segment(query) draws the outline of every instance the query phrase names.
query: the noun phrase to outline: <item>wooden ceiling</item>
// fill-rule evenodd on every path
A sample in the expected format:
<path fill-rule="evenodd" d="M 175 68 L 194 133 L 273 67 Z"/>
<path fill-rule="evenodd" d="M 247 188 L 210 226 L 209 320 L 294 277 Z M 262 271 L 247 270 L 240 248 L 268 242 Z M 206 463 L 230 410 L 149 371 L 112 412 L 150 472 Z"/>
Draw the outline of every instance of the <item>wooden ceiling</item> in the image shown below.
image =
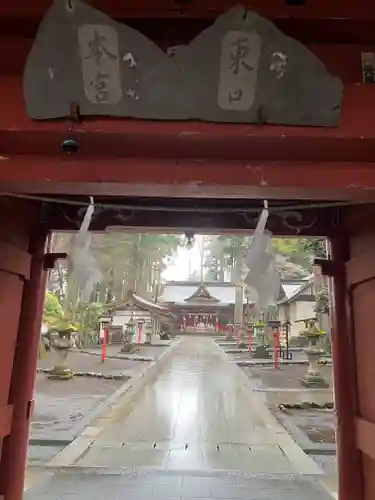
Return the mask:
<path fill-rule="evenodd" d="M 286 34 L 298 39 L 304 43 L 337 43 L 358 44 L 375 43 L 375 9 L 371 0 L 256 0 L 248 1 L 218 0 L 86 0 L 89 4 L 116 19 L 125 22 L 139 30 L 155 41 L 179 39 L 183 42 L 188 42 L 222 13 L 237 4 L 241 4 L 271 20 Z M 16 0 L 12 2 L 0 2 L 0 36 L 33 37 L 40 21 L 53 0 Z M 59 0 L 68 2 L 73 0 Z"/>
<path fill-rule="evenodd" d="M 364 20 L 375 19 L 375 11 L 373 3 L 369 0 L 257 0 L 238 2 L 231 0 L 130 0 L 126 1 L 116 0 L 89 0 L 90 5 L 118 19 L 133 17 L 140 18 L 171 17 L 178 18 L 182 17 L 214 18 L 232 6 L 241 3 L 249 8 L 270 19 L 291 17 L 301 19 L 333 18 L 334 19 L 360 19 Z M 8 18 L 26 17 L 30 19 L 40 19 L 51 4 L 51 0 L 17 0 L 13 2 L 2 2 L 0 8 L 0 16 Z"/>

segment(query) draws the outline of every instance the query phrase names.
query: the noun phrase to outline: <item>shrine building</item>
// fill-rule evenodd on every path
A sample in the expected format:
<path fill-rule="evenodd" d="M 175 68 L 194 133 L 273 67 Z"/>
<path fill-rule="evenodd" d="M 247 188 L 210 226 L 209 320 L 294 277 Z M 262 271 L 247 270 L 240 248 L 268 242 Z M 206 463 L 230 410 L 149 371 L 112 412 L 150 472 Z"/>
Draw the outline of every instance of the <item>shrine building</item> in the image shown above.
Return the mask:
<path fill-rule="evenodd" d="M 213 281 L 208 282 L 192 281 L 167 281 L 164 285 L 159 301 L 164 306 L 169 306 L 169 309 L 177 319 L 181 332 L 192 333 L 202 333 L 211 334 L 224 329 L 229 324 L 234 326 L 234 313 L 236 288 L 233 283 Z M 284 313 L 284 304 L 293 297 L 293 301 L 301 311 L 306 301 L 305 295 L 299 295 L 298 291 L 305 285 L 306 281 L 302 279 L 282 279 L 278 303 L 283 304 L 281 307 Z M 244 319 L 252 316 L 253 301 L 243 293 L 243 311 Z"/>

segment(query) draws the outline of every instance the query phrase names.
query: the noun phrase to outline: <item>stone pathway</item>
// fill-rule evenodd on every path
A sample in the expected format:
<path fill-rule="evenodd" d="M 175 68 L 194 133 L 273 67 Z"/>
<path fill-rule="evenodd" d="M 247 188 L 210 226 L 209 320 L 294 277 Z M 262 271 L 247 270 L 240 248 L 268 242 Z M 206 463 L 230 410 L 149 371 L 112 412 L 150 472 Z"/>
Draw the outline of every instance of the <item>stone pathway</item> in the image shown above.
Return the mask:
<path fill-rule="evenodd" d="M 259 500 L 333 500 L 314 478 L 304 477 L 296 475 L 253 475 L 239 474 L 233 475 L 226 473 L 209 474 L 166 471 L 123 469 L 83 469 L 73 470 L 69 469 L 51 473 L 45 477 L 35 486 L 25 493 L 24 500 L 101 500 L 105 499 L 124 500 Z"/>
<path fill-rule="evenodd" d="M 58 500 L 66 497 L 93 500 L 110 496 L 117 499 L 183 499 L 194 498 L 266 500 L 293 500 L 298 498 L 327 500 L 331 497 L 320 485 L 322 471 L 301 450 L 277 422 L 250 387 L 246 375 L 235 365 L 230 363 L 218 346 L 210 339 L 196 337 L 183 339 L 175 348 L 160 375 L 141 392 L 132 405 L 119 405 L 106 417 L 104 430 L 73 468 L 52 473 L 26 493 L 25 500 Z"/>

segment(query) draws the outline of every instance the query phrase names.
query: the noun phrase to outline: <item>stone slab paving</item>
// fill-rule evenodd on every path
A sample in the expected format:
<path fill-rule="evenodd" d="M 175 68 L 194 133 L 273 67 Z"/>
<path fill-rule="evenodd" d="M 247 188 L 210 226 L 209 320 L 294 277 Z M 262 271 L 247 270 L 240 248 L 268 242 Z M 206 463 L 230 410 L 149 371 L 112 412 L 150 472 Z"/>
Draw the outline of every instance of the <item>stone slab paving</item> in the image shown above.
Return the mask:
<path fill-rule="evenodd" d="M 289 436 L 276 422 L 262 403 L 257 400 L 246 382 L 246 377 L 238 367 L 230 363 L 211 339 L 195 338 L 185 339 L 179 344 L 156 380 L 147 386 L 131 404 L 117 405 L 106 418 L 104 429 L 84 455 L 71 467 L 62 469 L 50 468 L 40 481 L 25 493 L 25 500 L 60 500 L 79 499 L 97 500 L 107 498 L 118 500 L 189 500 L 193 499 L 230 500 L 328 500 L 332 498 L 321 485 L 321 470 L 309 467 L 309 461 L 297 446 L 293 448 Z"/>
<path fill-rule="evenodd" d="M 332 498 L 314 478 L 304 477 L 293 475 L 253 475 L 220 473 L 216 474 L 188 473 L 130 469 L 114 470 L 105 469 L 103 470 L 63 470 L 49 474 L 41 479 L 38 484 L 25 493 L 24 500 L 101 500 L 105 499 L 120 500 L 190 500 L 194 499 L 207 500 L 290 500 L 328 500 Z"/>
<path fill-rule="evenodd" d="M 294 462 L 287 457 L 292 443 L 285 430 L 275 422 L 263 404 L 254 399 L 252 392 L 246 384 L 246 377 L 237 366 L 230 364 L 220 349 L 210 338 L 191 337 L 183 339 L 156 380 L 142 391 L 130 410 L 128 405 L 119 408 L 112 415 L 103 431 L 77 464 L 83 466 L 149 466 L 175 470 L 242 470 L 254 472 L 274 472 L 285 473 L 300 472 L 299 460 L 304 458 L 303 454 L 299 455 L 297 450 L 293 449 L 292 453 L 297 453 L 298 459 Z M 279 444 L 285 443 L 285 448 Z"/>

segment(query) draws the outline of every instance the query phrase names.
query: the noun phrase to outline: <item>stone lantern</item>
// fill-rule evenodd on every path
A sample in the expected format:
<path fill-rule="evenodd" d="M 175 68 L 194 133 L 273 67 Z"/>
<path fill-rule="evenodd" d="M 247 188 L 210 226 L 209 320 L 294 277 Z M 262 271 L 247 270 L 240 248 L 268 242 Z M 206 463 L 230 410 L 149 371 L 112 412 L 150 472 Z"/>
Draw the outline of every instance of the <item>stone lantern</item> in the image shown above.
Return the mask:
<path fill-rule="evenodd" d="M 58 380 L 70 380 L 73 376 L 73 372 L 68 368 L 67 363 L 68 352 L 73 345 L 72 333 L 76 331 L 76 329 L 73 325 L 65 324 L 60 325 L 50 329 L 49 334 L 50 344 L 55 357 L 55 362 L 51 372 L 48 376 L 48 378 Z"/>
<path fill-rule="evenodd" d="M 305 330 L 300 334 L 308 339 L 308 346 L 304 350 L 307 355 L 309 364 L 308 371 L 304 378 L 300 381 L 302 385 L 309 388 L 327 388 L 329 385 L 321 374 L 319 366 L 319 361 L 323 354 L 324 356 L 324 351 L 319 344 L 320 339 L 324 336 L 324 332 L 317 327 L 317 318 L 312 318 L 304 320 L 305 326 Z"/>
<path fill-rule="evenodd" d="M 143 342 L 147 345 L 151 345 L 152 341 L 153 329 L 153 325 L 152 323 L 149 323 L 145 324 L 145 342 Z"/>
<path fill-rule="evenodd" d="M 263 321 L 259 321 L 255 323 L 254 322 L 253 331 L 254 338 L 253 343 L 254 347 L 253 357 L 259 359 L 266 359 L 270 357 L 268 350 L 268 345 L 266 341 L 266 325 Z"/>
<path fill-rule="evenodd" d="M 225 339 L 228 341 L 229 341 L 233 340 L 234 332 L 234 325 L 230 323 L 229 322 L 226 326 L 226 335 Z"/>
<path fill-rule="evenodd" d="M 133 337 L 135 333 L 136 326 L 136 322 L 134 320 L 133 315 L 129 320 L 125 326 L 124 324 L 123 337 L 123 345 L 120 352 L 127 353 L 128 353 L 132 352 L 133 348 Z"/>

